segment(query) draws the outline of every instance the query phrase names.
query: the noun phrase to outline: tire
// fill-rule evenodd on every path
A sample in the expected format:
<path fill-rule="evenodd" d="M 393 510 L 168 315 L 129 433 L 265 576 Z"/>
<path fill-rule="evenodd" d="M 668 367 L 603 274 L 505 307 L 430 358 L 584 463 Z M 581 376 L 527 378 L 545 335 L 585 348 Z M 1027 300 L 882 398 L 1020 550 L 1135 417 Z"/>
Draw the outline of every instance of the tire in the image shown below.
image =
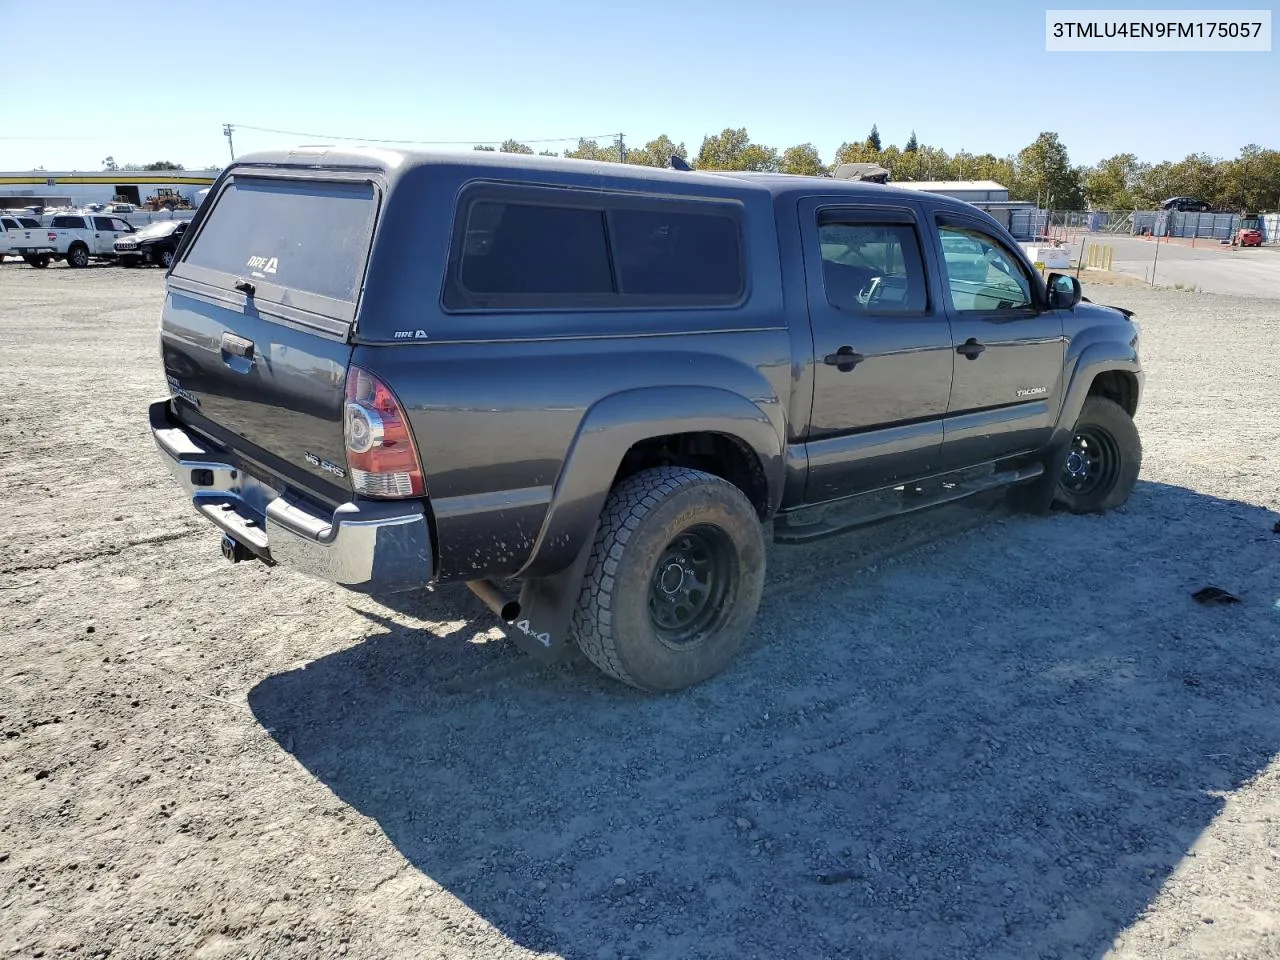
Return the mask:
<path fill-rule="evenodd" d="M 170 249 L 164 249 L 156 254 L 156 261 L 158 265 L 167 270 L 172 265 L 174 258 L 174 251 Z"/>
<path fill-rule="evenodd" d="M 80 269 L 85 268 L 89 265 L 89 249 L 83 244 L 77 243 L 72 245 L 69 249 L 66 257 L 66 261 L 69 267 Z"/>
<path fill-rule="evenodd" d="M 24 256 L 24 261 L 30 266 L 37 269 L 45 269 L 49 264 L 49 257 L 42 255 L 33 255 L 31 256 Z"/>
<path fill-rule="evenodd" d="M 1086 400 L 1074 429 L 1071 443 L 1063 468 L 1058 475 L 1056 501 L 1073 513 L 1100 513 L 1119 507 L 1127 501 L 1136 483 L 1141 468 L 1142 448 L 1139 435 L 1129 414 L 1115 401 L 1099 396 L 1090 396 Z"/>
<path fill-rule="evenodd" d="M 586 657 L 606 674 L 626 684 L 646 691 L 670 691 L 692 686 L 720 672 L 734 658 L 755 619 L 763 590 L 765 562 L 764 531 L 754 507 L 737 487 L 713 475 L 679 466 L 645 470 L 620 483 L 607 498 L 572 622 L 571 634 Z"/>

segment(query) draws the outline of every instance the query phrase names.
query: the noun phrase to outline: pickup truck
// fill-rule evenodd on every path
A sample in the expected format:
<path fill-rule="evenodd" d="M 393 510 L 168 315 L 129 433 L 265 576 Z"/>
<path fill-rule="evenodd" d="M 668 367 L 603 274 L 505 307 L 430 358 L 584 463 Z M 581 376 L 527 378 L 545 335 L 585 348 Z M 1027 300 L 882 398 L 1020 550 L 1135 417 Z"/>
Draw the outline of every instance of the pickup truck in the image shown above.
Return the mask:
<path fill-rule="evenodd" d="M 10 231 L 16 231 L 34 229 L 40 229 L 40 222 L 32 216 L 27 215 L 9 214 L 0 216 L 0 263 L 9 255 L 18 255 L 12 249 L 10 239 Z"/>
<path fill-rule="evenodd" d="M 45 268 L 52 260 L 65 260 L 70 267 L 79 268 L 88 267 L 91 258 L 114 259 L 116 255 L 114 244 L 117 239 L 135 232 L 135 228 L 124 219 L 102 214 L 60 214 L 53 217 L 48 228 L 23 229 L 8 232 L 10 252 L 21 257 L 32 267 Z"/>
<path fill-rule="evenodd" d="M 220 531 L 226 559 L 273 562 L 375 596 L 461 581 L 504 623 L 520 649 L 552 661 L 575 645 L 608 676 L 644 690 L 677 690 L 716 675 L 733 660 L 753 622 L 763 593 L 767 536 L 794 546 L 994 489 L 1021 511 L 1102 512 L 1126 503 L 1140 470 L 1142 447 L 1133 419 L 1143 386 L 1138 327 L 1128 312 L 1088 302 L 1072 276 L 1040 276 L 1011 235 L 986 213 L 952 198 L 835 178 L 664 170 L 568 159 L 309 148 L 243 157 L 222 173 L 188 229 L 166 276 L 159 345 L 170 394 L 149 406 L 150 427 L 162 460 L 194 507 Z"/>

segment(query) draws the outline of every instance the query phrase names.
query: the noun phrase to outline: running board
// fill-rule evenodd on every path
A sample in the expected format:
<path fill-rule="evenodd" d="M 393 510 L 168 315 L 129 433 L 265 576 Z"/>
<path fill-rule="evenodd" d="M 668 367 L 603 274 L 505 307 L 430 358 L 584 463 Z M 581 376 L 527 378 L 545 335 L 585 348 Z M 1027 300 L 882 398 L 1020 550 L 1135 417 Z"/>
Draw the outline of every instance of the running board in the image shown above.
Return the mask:
<path fill-rule="evenodd" d="M 842 503 L 802 509 L 776 518 L 774 524 L 774 542 L 781 544 L 803 544 L 839 535 L 849 531 L 957 501 L 985 492 L 1032 480 L 1044 473 L 1044 464 L 1034 463 L 1014 469 L 990 473 L 971 479 L 949 481 L 942 477 L 928 483 L 937 489 L 926 489 L 922 483 L 907 484 L 901 491 L 890 491 L 856 497 Z M 883 497 L 889 501 L 869 510 L 869 501 Z"/>

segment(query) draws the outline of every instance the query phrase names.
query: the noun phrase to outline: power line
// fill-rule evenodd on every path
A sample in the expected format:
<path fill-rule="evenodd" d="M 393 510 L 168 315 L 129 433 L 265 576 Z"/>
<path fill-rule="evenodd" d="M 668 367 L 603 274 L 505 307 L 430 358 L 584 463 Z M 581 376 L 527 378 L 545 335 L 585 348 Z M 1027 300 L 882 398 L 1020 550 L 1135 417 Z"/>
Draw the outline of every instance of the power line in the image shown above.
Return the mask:
<path fill-rule="evenodd" d="M 293 136 L 331 140 L 354 141 L 369 143 L 404 144 L 430 146 L 465 145 L 488 145 L 501 144 L 512 138 L 504 138 L 496 140 L 474 140 L 430 141 L 406 139 L 366 138 L 267 128 L 243 124 L 225 124 L 224 127 Z M 515 141 L 525 144 L 557 143 L 584 140 L 616 139 L 618 135 L 613 133 L 599 135 L 528 139 Z"/>

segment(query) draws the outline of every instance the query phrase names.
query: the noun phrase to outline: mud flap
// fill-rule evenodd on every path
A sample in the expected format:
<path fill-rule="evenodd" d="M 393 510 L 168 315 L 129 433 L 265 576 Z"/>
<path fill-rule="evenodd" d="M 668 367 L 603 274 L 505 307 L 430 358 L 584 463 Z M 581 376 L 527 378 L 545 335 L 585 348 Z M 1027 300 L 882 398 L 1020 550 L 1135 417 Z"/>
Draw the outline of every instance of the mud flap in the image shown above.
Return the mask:
<path fill-rule="evenodd" d="M 594 528 L 587 538 L 581 551 L 571 566 L 551 576 L 524 581 L 520 594 L 520 613 L 516 621 L 509 625 L 509 636 L 522 651 L 545 663 L 562 662 L 572 651 L 569 636 L 573 614 L 577 605 L 586 568 L 592 553 L 595 536 Z"/>

